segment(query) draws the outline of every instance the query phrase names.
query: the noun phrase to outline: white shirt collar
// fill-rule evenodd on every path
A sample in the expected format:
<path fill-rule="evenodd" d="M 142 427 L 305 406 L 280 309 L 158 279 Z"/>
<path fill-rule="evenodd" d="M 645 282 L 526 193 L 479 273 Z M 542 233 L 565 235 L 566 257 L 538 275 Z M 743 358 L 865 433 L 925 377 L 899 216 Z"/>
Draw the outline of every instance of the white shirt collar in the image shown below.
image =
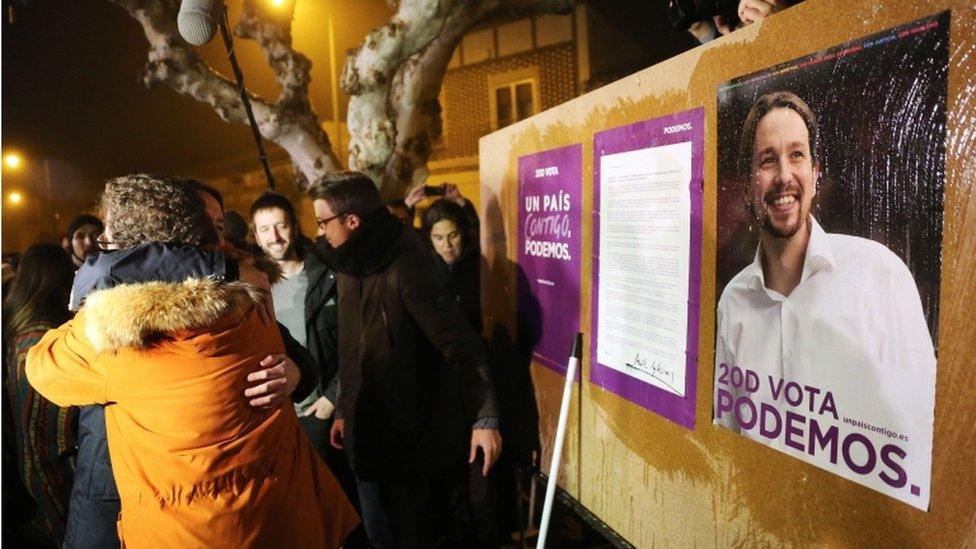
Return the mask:
<path fill-rule="evenodd" d="M 835 264 L 835 257 L 827 234 L 812 215 L 809 218 L 811 232 L 806 251 L 800 285 L 817 272 L 826 269 L 832 269 Z M 753 262 L 745 270 L 747 288 L 755 290 L 767 291 L 761 264 L 761 242 L 757 247 Z"/>

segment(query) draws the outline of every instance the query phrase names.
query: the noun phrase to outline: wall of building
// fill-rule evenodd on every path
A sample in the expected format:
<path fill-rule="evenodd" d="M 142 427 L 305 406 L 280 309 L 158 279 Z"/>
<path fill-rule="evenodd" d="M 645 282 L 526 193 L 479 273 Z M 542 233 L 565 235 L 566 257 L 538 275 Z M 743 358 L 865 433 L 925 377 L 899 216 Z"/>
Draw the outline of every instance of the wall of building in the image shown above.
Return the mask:
<path fill-rule="evenodd" d="M 494 130 L 491 125 L 489 79 L 531 68 L 538 68 L 540 112 L 570 100 L 577 95 L 576 78 L 575 47 L 571 42 L 480 63 L 450 71 L 445 75 L 442 92 L 443 138 L 435 147 L 432 156 L 433 162 L 450 158 L 474 156 L 478 154 L 478 139 Z"/>

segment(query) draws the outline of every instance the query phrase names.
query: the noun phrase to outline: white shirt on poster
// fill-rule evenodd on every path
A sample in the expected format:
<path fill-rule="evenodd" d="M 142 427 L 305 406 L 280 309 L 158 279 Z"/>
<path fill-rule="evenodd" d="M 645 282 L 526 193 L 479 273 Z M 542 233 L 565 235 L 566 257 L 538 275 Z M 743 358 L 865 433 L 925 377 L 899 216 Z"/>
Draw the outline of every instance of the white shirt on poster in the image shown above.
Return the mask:
<path fill-rule="evenodd" d="M 826 233 L 811 215 L 811 231 L 800 282 L 788 297 L 766 288 L 759 249 L 753 262 L 729 281 L 719 300 L 717 313 L 715 395 L 716 417 L 719 388 L 730 391 L 733 399 L 748 395 L 758 409 L 763 402 L 783 413 L 791 409 L 816 419 L 821 426 L 836 425 L 845 432 L 857 431 L 872 439 L 878 448 L 891 440 L 890 434 L 874 432 L 862 425 L 845 424 L 845 417 L 906 436 L 909 456 L 905 464 L 912 478 L 927 484 L 930 469 L 936 374 L 936 358 L 914 278 L 900 258 L 880 243 L 857 237 Z M 826 454 L 808 455 L 784 444 L 784 438 L 762 438 L 757 429 L 741 430 L 733 415 L 726 412 L 716 423 L 826 469 L 836 470 Z M 782 379 L 821 390 L 813 399 L 807 393 L 800 408 L 771 397 L 769 383 Z M 721 363 L 757 373 L 761 390 L 751 393 L 718 383 Z M 838 418 L 818 412 L 827 391 L 831 391 Z"/>

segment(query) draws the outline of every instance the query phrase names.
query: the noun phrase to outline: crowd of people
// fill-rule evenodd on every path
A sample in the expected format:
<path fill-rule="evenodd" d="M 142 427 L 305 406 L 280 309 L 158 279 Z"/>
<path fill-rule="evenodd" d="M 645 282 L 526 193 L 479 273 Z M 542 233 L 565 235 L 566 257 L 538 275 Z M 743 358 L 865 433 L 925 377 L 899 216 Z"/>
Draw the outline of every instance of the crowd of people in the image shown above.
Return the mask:
<path fill-rule="evenodd" d="M 4 472 L 4 538 L 30 546 L 99 547 L 339 547 L 498 547 L 513 529 L 498 497 L 513 469 L 496 465 L 502 453 L 501 416 L 482 333 L 477 213 L 453 184 L 440 187 L 441 197 L 427 208 L 419 230 L 413 226 L 414 206 L 425 196 L 423 185 L 410 191 L 404 200 L 384 203 L 371 179 L 354 171 L 327 175 L 308 189 L 318 228 L 315 240 L 303 234 L 294 204 L 284 195 L 268 190 L 254 201 L 246 218 L 224 210 L 221 194 L 201 180 L 138 173 L 108 180 L 97 207 L 101 218 L 86 214 L 72 221 L 62 245 L 37 244 L 22 253 L 4 286 Z"/>

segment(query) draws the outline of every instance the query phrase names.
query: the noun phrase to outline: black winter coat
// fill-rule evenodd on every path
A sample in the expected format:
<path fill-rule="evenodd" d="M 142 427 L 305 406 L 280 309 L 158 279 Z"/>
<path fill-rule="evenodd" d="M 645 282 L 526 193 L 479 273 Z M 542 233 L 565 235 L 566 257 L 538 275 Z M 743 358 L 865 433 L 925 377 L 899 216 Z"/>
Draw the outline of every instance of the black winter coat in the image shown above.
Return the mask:
<path fill-rule="evenodd" d="M 480 260 L 481 256 L 478 247 L 465 245 L 463 252 L 454 264 L 448 265 L 435 251 L 431 251 L 436 269 L 449 292 L 455 299 L 458 306 L 477 334 L 481 335 L 483 328 L 482 311 L 480 297 Z"/>
<path fill-rule="evenodd" d="M 498 415 L 483 344 L 441 282 L 430 259 L 428 249 L 414 231 L 408 231 L 384 208 L 366 216 L 344 245 L 329 251 L 325 259 L 339 271 L 340 416 L 345 420 L 345 448 L 351 464 L 358 477 L 369 480 L 397 478 L 432 473 L 451 463 L 464 463 L 472 424 L 478 419 Z"/>
<path fill-rule="evenodd" d="M 314 249 L 309 249 L 304 255 L 303 260 L 308 279 L 308 287 L 306 291 L 304 312 L 306 331 L 306 347 L 318 365 L 321 385 L 324 395 L 333 403 L 337 402 L 338 394 L 338 305 L 336 279 L 335 274 L 320 257 Z"/>

